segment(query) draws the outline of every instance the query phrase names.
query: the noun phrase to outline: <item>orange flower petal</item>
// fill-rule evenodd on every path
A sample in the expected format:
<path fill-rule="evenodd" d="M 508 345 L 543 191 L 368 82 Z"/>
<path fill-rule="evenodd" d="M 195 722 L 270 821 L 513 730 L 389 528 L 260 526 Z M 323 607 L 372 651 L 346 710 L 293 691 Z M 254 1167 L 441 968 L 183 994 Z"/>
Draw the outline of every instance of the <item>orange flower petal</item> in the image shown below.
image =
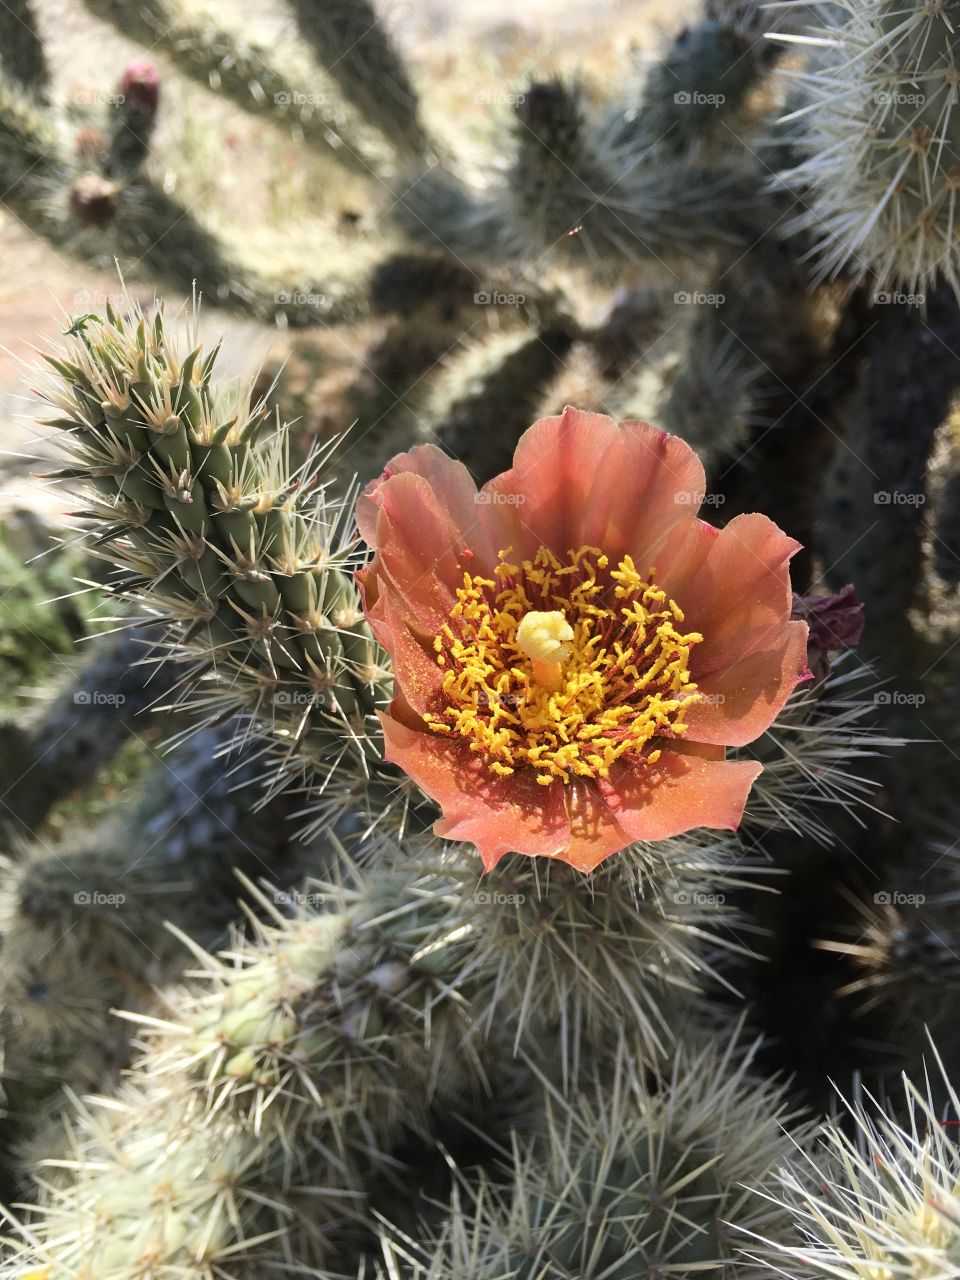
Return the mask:
<path fill-rule="evenodd" d="M 704 641 L 694 649 L 689 668 L 703 698 L 692 705 L 685 715 L 690 739 L 732 746 L 748 744 L 766 730 L 783 706 L 796 684 L 806 676 L 806 624 L 790 621 L 792 601 L 788 562 L 800 546 L 764 515 L 752 514 L 735 517 L 711 542 L 700 565 L 685 584 L 676 586 L 676 594 L 685 614 L 684 628 L 702 633 Z"/>
<path fill-rule="evenodd" d="M 365 617 L 376 638 L 391 656 L 395 680 L 395 693 L 402 691 L 408 702 L 421 715 L 433 709 L 443 684 L 443 672 L 437 663 L 431 634 L 422 641 L 417 632 L 416 619 L 403 610 L 402 603 L 396 594 L 388 591 L 379 594 L 369 606 L 366 602 L 367 594 L 364 589 Z"/>
<path fill-rule="evenodd" d="M 675 526 L 691 523 L 702 500 L 705 482 L 702 464 L 686 443 L 642 422 L 616 423 L 612 418 L 567 407 L 561 416 L 541 419 L 526 431 L 518 443 L 512 469 L 489 482 L 481 491 L 506 520 L 510 516 L 521 553 L 531 557 L 542 544 L 559 556 L 585 545 L 599 546 L 613 561 L 631 553 L 644 573 L 661 556 Z"/>
<path fill-rule="evenodd" d="M 750 788 L 763 768 L 758 761 L 713 761 L 697 754 L 664 750 L 658 762 L 633 770 L 623 765 L 614 766 L 608 779 L 598 781 L 599 789 L 619 824 L 632 840 L 659 841 L 696 828 L 735 830 L 739 827 Z"/>
<path fill-rule="evenodd" d="M 397 595 L 417 618 L 423 633 L 434 635 L 449 618 L 454 604 L 456 587 L 462 582 L 463 567 L 458 555 L 468 544 L 425 479 L 412 473 L 403 473 L 382 484 L 375 536 L 376 555 L 363 582 L 375 579 L 377 592 L 390 591 Z"/>
<path fill-rule="evenodd" d="M 492 775 L 484 762 L 461 740 L 408 728 L 389 715 L 379 712 L 384 734 L 386 759 L 402 768 L 440 807 L 444 816 L 433 829 L 442 838 L 473 843 L 480 852 L 485 870 L 490 871 L 505 853 L 513 852 L 559 858 L 570 841 L 570 828 L 558 787 L 540 788 L 530 771 L 501 778 Z"/>

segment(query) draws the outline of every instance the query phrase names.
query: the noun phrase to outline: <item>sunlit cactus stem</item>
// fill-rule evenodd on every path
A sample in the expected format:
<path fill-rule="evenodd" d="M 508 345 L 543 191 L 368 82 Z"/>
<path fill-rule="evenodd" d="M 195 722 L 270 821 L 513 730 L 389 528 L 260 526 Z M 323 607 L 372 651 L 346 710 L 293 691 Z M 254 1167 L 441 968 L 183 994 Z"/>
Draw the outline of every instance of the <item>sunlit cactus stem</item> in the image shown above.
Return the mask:
<path fill-rule="evenodd" d="M 891 292 L 913 295 L 930 292 L 940 276 L 960 293 L 960 258 L 957 251 L 956 219 L 960 176 L 960 117 L 955 108 L 958 85 L 958 35 L 951 2 L 937 0 L 905 6 L 896 0 L 844 0 L 836 7 L 844 19 L 800 37 L 813 52 L 809 68 L 801 80 L 802 95 L 786 121 L 800 123 L 803 158 L 796 167 L 779 175 L 783 184 L 803 197 L 803 208 L 790 225 L 812 237 L 820 279 L 846 274 L 858 281 L 870 280 L 880 302 Z"/>
<path fill-rule="evenodd" d="M 397 149 L 401 155 L 415 156 L 424 153 L 428 144 L 420 117 L 417 95 L 400 52 L 396 49 L 380 15 L 371 0 L 293 0 L 292 7 L 304 40 L 313 48 L 321 64 L 338 84 L 344 96 L 368 123 L 377 128 Z"/>
<path fill-rule="evenodd" d="M 84 495 L 79 518 L 97 537 L 97 552 L 122 568 L 113 590 L 160 611 L 171 627 L 171 649 L 190 663 L 178 701 L 202 715 L 248 714 L 264 726 L 277 746 L 324 773 L 335 768 L 345 785 L 367 776 L 378 764 L 376 707 L 389 695 L 389 669 L 361 614 L 359 596 L 352 577 L 353 543 L 341 506 L 324 495 L 321 453 L 294 467 L 283 430 L 259 447 L 255 442 L 265 428 L 265 408 L 244 389 L 223 390 L 212 377 L 216 351 L 206 354 L 197 346 L 183 354 L 166 333 L 161 314 L 124 320 L 110 311 L 105 319 L 85 316 L 71 329 L 63 353 L 46 357 L 54 375 L 44 392 L 54 407 L 71 463 L 56 474 Z"/>

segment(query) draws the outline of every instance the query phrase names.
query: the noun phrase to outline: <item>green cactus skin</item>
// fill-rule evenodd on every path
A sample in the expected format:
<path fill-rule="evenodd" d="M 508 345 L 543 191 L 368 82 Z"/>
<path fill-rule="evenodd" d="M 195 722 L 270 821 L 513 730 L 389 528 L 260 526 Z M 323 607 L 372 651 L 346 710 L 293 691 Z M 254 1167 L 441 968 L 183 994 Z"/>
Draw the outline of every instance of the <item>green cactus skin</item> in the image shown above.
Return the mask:
<path fill-rule="evenodd" d="M 285 431 L 258 448 L 254 442 L 265 426 L 264 406 L 251 403 L 248 389 L 224 393 L 211 377 L 216 351 L 205 357 L 198 346 L 182 355 L 166 334 L 160 313 L 150 322 L 141 313 L 128 322 L 111 313 L 105 321 L 87 316 L 67 339 L 62 355 L 47 357 L 53 372 L 45 392 L 56 413 L 70 465 L 55 474 L 82 492 L 84 527 L 97 537 L 97 553 L 121 568 L 113 589 L 161 614 L 170 628 L 170 651 L 190 663 L 177 703 L 201 716 L 251 715 L 266 731 L 284 761 L 307 762 L 322 785 L 332 777 L 348 794 L 380 767 L 375 710 L 390 699 L 388 663 L 363 619 L 353 575 L 354 543 L 342 511 L 317 481 L 324 457 L 316 455 L 294 469 Z"/>
<path fill-rule="evenodd" d="M 89 831 L 69 832 L 56 846 L 34 845 L 0 875 L 0 1044 L 3 1061 L 2 1089 L 9 1119 L 0 1129 L 3 1142 L 21 1145 L 65 1085 L 78 1090 L 104 1087 L 125 1058 L 125 1039 L 111 1009 L 148 1007 L 152 986 L 180 975 L 183 951 L 164 926 L 170 921 L 205 946 L 219 945 L 236 913 L 237 871 L 253 877 L 268 871 L 275 882 L 298 887 L 308 868 L 314 872 L 332 859 L 330 846 L 295 840 L 291 797 L 276 797 L 260 809 L 256 749 L 236 750 L 233 725 L 192 734 L 168 760 L 159 760 L 131 803 Z"/>
<path fill-rule="evenodd" d="M 149 50 L 161 50 L 183 74 L 222 94 L 242 109 L 290 128 L 307 144 L 338 163 L 368 176 L 379 171 L 385 161 L 384 149 L 369 132 L 347 118 L 342 101 L 333 84 L 316 66 L 302 65 L 288 57 L 289 68 L 278 53 L 246 39 L 217 16 L 182 0 L 147 0 L 132 7 L 120 0 L 83 0 L 92 15 L 114 24 L 124 35 L 140 42 Z"/>
<path fill-rule="evenodd" d="M 136 631 L 105 639 L 36 717 L 0 721 L 0 788 L 4 796 L 0 809 L 0 829 L 13 841 L 27 840 L 58 801 L 90 782 L 100 768 L 112 758 L 131 734 L 144 734 L 156 720 L 156 708 L 171 691 L 176 674 L 172 667 L 151 665 L 149 631 Z"/>
<path fill-rule="evenodd" d="M 843 0 L 834 8 L 843 17 L 826 28 L 813 28 L 814 58 L 801 83 L 807 100 L 796 112 L 804 128 L 802 163 L 778 175 L 783 186 L 801 196 L 803 212 L 790 225 L 811 237 L 820 280 L 843 274 L 859 282 L 869 280 L 881 302 L 888 293 L 927 294 L 941 278 L 960 294 L 960 270 L 955 223 L 960 164 L 960 126 L 956 110 L 958 41 L 955 0 L 903 5 L 891 0 Z"/>
<path fill-rule="evenodd" d="M 477 1070 L 470 1054 L 453 1052 L 469 1025 L 450 988 L 462 964 L 461 948 L 443 930 L 449 911 L 449 880 L 431 883 L 409 873 L 393 878 L 382 874 L 362 892 L 325 891 L 326 911 L 300 909 L 291 921 L 261 896 L 261 907 L 276 914 L 274 924 L 257 926 L 255 941 L 216 960 L 194 946 L 204 976 L 200 985 L 172 996 L 165 1019 L 144 1018 L 147 1046 L 129 1084 L 98 1120 L 89 1107 L 79 1107 L 70 1180 L 55 1188 L 28 1227 L 13 1266 L 48 1266 L 52 1277 L 139 1277 L 151 1265 L 157 1274 L 201 1279 L 287 1275 L 291 1266 L 326 1266 L 360 1232 L 364 1177 L 383 1169 L 391 1143 L 405 1126 L 421 1125 L 431 1091 L 456 1091 L 463 1076 Z M 434 1054 L 450 1069 L 438 1075 L 430 1063 Z"/>
<path fill-rule="evenodd" d="M 610 275 L 613 266 L 702 256 L 704 250 L 745 240 L 757 211 L 757 176 L 743 156 L 697 167 L 684 160 L 654 158 L 643 164 L 625 148 L 609 145 L 604 126 L 587 115 L 580 86 L 555 79 L 531 84 L 518 97 L 511 164 L 505 177 L 475 190 L 441 165 L 405 175 L 396 186 L 392 218 L 413 242 L 464 256 L 542 265 L 542 260 L 583 263 L 601 277 Z"/>
<path fill-rule="evenodd" d="M 159 77 L 155 68 L 144 60 L 129 66 L 126 70 L 111 104 L 109 115 L 109 143 L 106 173 L 111 178 L 128 179 L 140 169 L 147 159 L 157 117 L 160 89 Z"/>
<path fill-rule="evenodd" d="M 42 97 L 46 95 L 50 81 L 49 69 L 43 45 L 37 31 L 33 0 L 11 0 L 0 11 L 0 65 L 3 71 L 32 92 Z"/>
<path fill-rule="evenodd" d="M 750 1078 L 751 1052 L 737 1062 L 733 1045 L 678 1054 L 659 1090 L 637 1071 L 625 1040 L 609 1073 L 587 1073 L 573 1099 L 549 1098 L 545 1139 L 533 1142 L 519 1133 L 502 1178 L 461 1179 L 446 1220 L 418 1240 L 389 1233 L 384 1237 L 385 1276 L 404 1275 L 413 1280 L 540 1280 L 583 1280 L 584 1276 L 631 1280 L 679 1274 L 766 1277 L 767 1270 L 741 1267 L 729 1222 L 779 1238 L 789 1230 L 790 1214 L 765 1200 L 775 1167 L 787 1158 L 794 1140 L 785 1132 L 785 1089 Z"/>
<path fill-rule="evenodd" d="M 479 484 L 510 468 L 514 450 L 521 434 L 535 417 L 535 407 L 572 346 L 575 332 L 571 322 L 558 321 L 539 332 L 519 331 L 494 335 L 455 354 L 434 381 L 420 422 L 431 438 L 466 465 Z"/>
<path fill-rule="evenodd" d="M 336 80 L 345 99 L 355 107 L 362 118 L 386 137 L 400 155 L 417 156 L 427 151 L 428 142 L 420 120 L 418 99 L 402 59 L 373 4 L 366 0 L 292 0 L 292 8 L 302 37 L 332 78 Z"/>
<path fill-rule="evenodd" d="M 821 511 L 823 543 L 830 585 L 853 582 L 866 608 L 865 645 L 878 656 L 882 672 L 904 689 L 928 666 L 909 614 L 922 597 L 923 582 L 922 563 L 928 459 L 937 431 L 948 416 L 951 399 L 960 384 L 960 372 L 953 361 L 940 359 L 942 351 L 960 341 L 956 299 L 945 285 L 928 299 L 926 323 L 920 324 L 914 308 L 892 305 L 876 309 L 870 332 L 859 352 L 869 363 L 860 391 L 846 408 L 847 435 L 826 478 Z M 897 716 L 901 731 L 916 735 L 916 724 L 908 714 Z M 923 779 L 910 777 L 909 787 Z"/>
<path fill-rule="evenodd" d="M 581 1068 L 601 1070 L 626 1023 L 638 1027 L 630 1049 L 632 1062 L 662 1065 L 673 1034 L 665 1014 L 671 988 L 682 994 L 709 968 L 702 945 L 730 945 L 721 932 L 735 917 L 714 899 L 702 906 L 697 889 L 718 882 L 741 883 L 742 849 L 682 839 L 644 848 L 589 878 L 561 864 L 543 869 L 535 859 L 516 858 L 492 891 L 478 891 L 474 862 L 439 851 L 379 844 L 369 874 L 349 869 L 350 887 L 315 886 L 288 920 L 276 905 L 291 906 L 290 895 L 254 898 L 275 923 L 255 926 L 258 940 L 218 962 L 196 947 L 203 980 L 191 991 L 172 995 L 160 1022 L 145 1018 L 147 1045 L 129 1090 L 112 1104 L 103 1129 L 80 1136 L 70 1178 L 46 1193 L 41 1207 L 24 1226 L 17 1264 L 51 1266 L 51 1280 L 99 1274 L 135 1275 L 146 1259 L 190 1277 L 280 1275 L 284 1265 L 327 1266 L 358 1232 L 365 1185 L 389 1172 L 390 1146 L 405 1131 L 426 1131 L 432 1106 L 461 1106 L 482 1120 L 484 1090 L 497 1094 L 506 1052 L 544 1064 L 537 1070 L 575 1081 Z M 177 1186 L 182 1170 L 211 1159 L 213 1170 L 231 1169 L 232 1211 L 222 1213 L 207 1179 L 188 1196 Z M 296 1207 L 307 1186 L 316 1204 L 304 1222 Z M 156 1212 L 143 1213 L 161 1189 L 174 1186 Z"/>
<path fill-rule="evenodd" d="M 682 30 L 644 77 L 638 100 L 612 111 L 607 126 L 609 143 L 618 147 L 631 149 L 638 157 L 655 149 L 665 154 L 704 149 L 711 144 L 728 147 L 737 128 L 736 116 L 778 52 L 776 47 L 730 20 L 707 18 Z"/>

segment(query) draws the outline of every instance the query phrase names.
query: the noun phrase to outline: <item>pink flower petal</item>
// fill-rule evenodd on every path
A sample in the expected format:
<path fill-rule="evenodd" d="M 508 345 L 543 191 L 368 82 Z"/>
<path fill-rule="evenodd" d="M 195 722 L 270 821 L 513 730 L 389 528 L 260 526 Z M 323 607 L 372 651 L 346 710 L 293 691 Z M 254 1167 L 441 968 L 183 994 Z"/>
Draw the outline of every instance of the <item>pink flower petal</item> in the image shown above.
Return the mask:
<path fill-rule="evenodd" d="M 738 746 L 752 741 L 767 729 L 800 679 L 806 678 L 806 624 L 790 621 L 792 598 L 788 565 L 799 546 L 764 515 L 751 514 L 735 517 L 711 542 L 700 565 L 685 584 L 670 584 L 685 614 L 684 629 L 701 633 L 704 639 L 692 652 L 690 670 L 702 696 L 685 715 L 690 740 Z"/>
<path fill-rule="evenodd" d="M 562 558 L 570 550 L 585 545 L 599 546 L 613 561 L 631 553 L 642 573 L 662 559 L 673 527 L 692 523 L 702 499 L 706 479 L 699 459 L 684 442 L 640 421 L 618 424 L 609 417 L 566 408 L 562 416 L 542 419 L 526 431 L 517 445 L 513 468 L 486 484 L 480 494 L 489 496 L 491 504 L 509 512 L 522 554 L 531 557 L 542 544 Z"/>
<path fill-rule="evenodd" d="M 435 445 L 424 443 L 394 457 L 382 475 L 367 486 L 357 502 L 356 517 L 361 535 L 370 546 L 377 546 L 377 514 L 384 502 L 386 488 L 396 476 L 407 474 L 418 475 L 429 485 L 463 543 L 475 551 L 481 571 L 487 574 L 496 562 L 496 554 L 502 544 L 493 536 L 488 505 L 477 501 L 477 486 L 464 465 L 450 457 Z"/>

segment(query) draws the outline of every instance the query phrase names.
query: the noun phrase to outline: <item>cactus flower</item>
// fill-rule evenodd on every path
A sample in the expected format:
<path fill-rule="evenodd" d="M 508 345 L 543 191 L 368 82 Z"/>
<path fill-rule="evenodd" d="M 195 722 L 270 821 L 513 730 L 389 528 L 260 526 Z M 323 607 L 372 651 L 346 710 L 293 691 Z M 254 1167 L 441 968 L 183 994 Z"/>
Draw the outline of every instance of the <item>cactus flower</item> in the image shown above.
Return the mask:
<path fill-rule="evenodd" d="M 700 460 L 684 442 L 647 425 L 568 409 L 536 423 L 520 438 L 511 468 L 478 490 L 465 467 L 428 444 L 397 456 L 360 497 L 357 522 L 375 557 L 360 576 L 369 623 L 394 662 L 395 690 L 389 714 L 381 714 L 387 759 L 402 768 L 442 809 L 437 835 L 475 844 L 488 871 L 508 852 L 560 859 L 585 873 L 633 841 L 658 841 L 693 828 L 737 829 L 759 762 L 725 758 L 727 748 L 747 745 L 766 730 L 806 671 L 807 624 L 792 620 L 788 562 L 800 546 L 762 514 L 740 515 L 720 530 L 697 518 L 706 483 Z"/>

